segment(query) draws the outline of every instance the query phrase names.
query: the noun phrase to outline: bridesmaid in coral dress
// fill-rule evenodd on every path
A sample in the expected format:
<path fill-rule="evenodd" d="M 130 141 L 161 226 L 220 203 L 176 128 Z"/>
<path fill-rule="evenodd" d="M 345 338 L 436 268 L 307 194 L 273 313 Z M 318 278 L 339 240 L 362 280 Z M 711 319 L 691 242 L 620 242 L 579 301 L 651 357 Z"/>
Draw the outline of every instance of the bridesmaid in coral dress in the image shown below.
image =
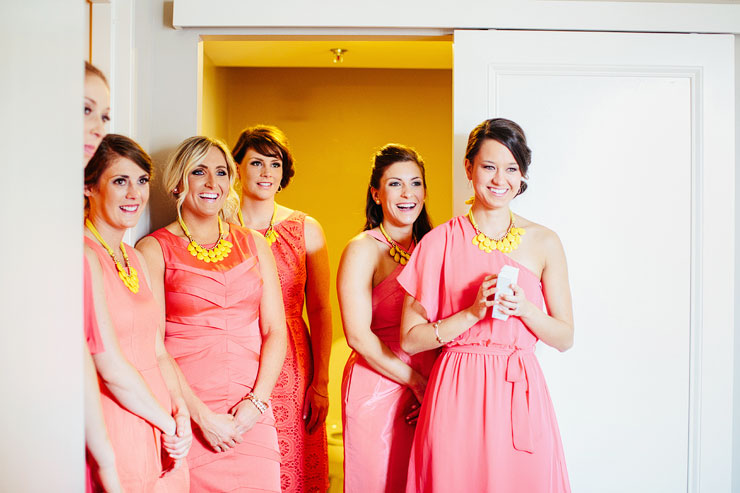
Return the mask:
<path fill-rule="evenodd" d="M 508 493 L 568 493 L 570 488 L 558 427 L 548 390 L 533 350 L 538 340 L 565 352 L 573 343 L 573 320 L 566 262 L 562 246 L 555 232 L 512 213 L 508 210 L 511 200 L 526 189 L 526 176 L 531 154 L 521 127 L 507 119 L 496 119 L 484 121 L 470 133 L 464 166 L 476 194 L 468 215 L 456 217 L 431 231 L 422 241 L 398 281 L 407 292 L 401 326 L 401 346 L 410 353 L 444 347 L 431 373 L 414 440 L 406 492 L 486 491 Z M 501 294 L 497 300 L 497 275 L 503 266 L 518 267 L 518 282 L 510 284 L 514 294 Z M 491 306 L 508 316 L 506 321 L 491 317 Z"/>
<path fill-rule="evenodd" d="M 138 245 L 151 265 L 152 283 L 166 320 L 166 347 L 175 359 L 180 372 L 184 395 L 197 428 L 196 437 L 189 455 L 192 492 L 280 492 L 280 460 L 275 423 L 270 397 L 284 359 L 286 343 L 284 312 L 275 263 L 267 243 L 259 233 L 227 223 L 221 219 L 239 207 L 239 199 L 234 188 L 236 168 L 227 148 L 221 142 L 205 137 L 191 137 L 180 145 L 164 170 L 165 189 L 177 199 L 178 220 L 142 239 Z"/>
<path fill-rule="evenodd" d="M 135 142 L 123 136 L 107 135 L 85 168 L 85 192 L 87 207 L 85 250 L 90 269 L 89 289 L 94 302 L 88 305 L 87 318 L 93 317 L 99 328 L 104 350 L 96 352 L 93 356 L 102 384 L 102 407 L 106 425 L 115 454 L 117 471 L 123 491 L 187 491 L 189 482 L 187 467 L 182 464 L 190 444 L 188 417 L 181 399 L 179 383 L 166 355 L 159 332 L 160 323 L 159 312 L 146 280 L 146 268 L 139 255 L 122 241 L 125 231 L 135 225 L 148 198 L 151 160 Z"/>
<path fill-rule="evenodd" d="M 332 333 L 329 297 L 329 266 L 326 242 L 322 228 L 316 220 L 306 214 L 275 204 L 275 194 L 287 186 L 294 174 L 294 161 L 285 136 L 277 127 L 257 126 L 243 130 L 233 151 L 240 170 L 242 205 L 239 216 L 241 223 L 262 233 L 271 245 L 276 261 L 282 289 L 288 332 L 288 348 L 285 362 L 273 394 L 273 400 L 281 454 L 281 484 L 283 492 L 324 492 L 328 487 L 328 463 L 325 421 L 328 409 L 328 365 Z M 304 299 L 310 327 L 310 334 L 303 316 Z"/>
<path fill-rule="evenodd" d="M 414 149 L 397 144 L 387 144 L 376 153 L 367 194 L 365 231 L 351 240 L 343 252 L 338 273 L 337 287 L 346 339 L 353 352 L 345 367 L 342 389 L 344 456 L 344 491 L 350 493 L 379 493 L 404 491 L 409 457 L 417 418 L 428 376 L 438 351 L 431 351 L 410 356 L 399 347 L 399 329 L 404 293 L 397 280 L 414 246 L 431 228 L 425 205 L 426 186 L 423 160 Z"/>

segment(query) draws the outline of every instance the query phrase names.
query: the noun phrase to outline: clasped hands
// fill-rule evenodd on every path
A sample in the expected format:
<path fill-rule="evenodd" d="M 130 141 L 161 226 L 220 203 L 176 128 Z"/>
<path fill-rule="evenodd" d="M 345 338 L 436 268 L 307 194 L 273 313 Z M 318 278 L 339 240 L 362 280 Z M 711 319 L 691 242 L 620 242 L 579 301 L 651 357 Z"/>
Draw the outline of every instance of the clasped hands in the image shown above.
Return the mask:
<path fill-rule="evenodd" d="M 260 418 L 261 414 L 254 404 L 248 400 L 242 400 L 230 409 L 228 413 L 224 414 L 211 412 L 204 416 L 199 425 L 204 437 L 215 452 L 224 452 L 242 442 L 242 435 L 251 429 Z"/>
<path fill-rule="evenodd" d="M 173 416 L 175 427 L 169 435 L 165 429 L 161 436 L 162 446 L 172 461 L 171 465 L 163 474 L 177 469 L 183 463 L 189 452 L 192 442 L 192 432 L 189 413 L 177 413 Z"/>

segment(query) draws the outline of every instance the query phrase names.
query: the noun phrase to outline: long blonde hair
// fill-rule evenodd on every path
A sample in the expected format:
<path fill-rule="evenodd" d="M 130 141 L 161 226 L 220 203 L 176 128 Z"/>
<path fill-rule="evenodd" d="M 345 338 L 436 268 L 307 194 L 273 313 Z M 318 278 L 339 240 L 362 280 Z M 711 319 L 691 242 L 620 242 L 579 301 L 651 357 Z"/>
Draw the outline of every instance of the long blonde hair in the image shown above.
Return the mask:
<path fill-rule="evenodd" d="M 167 193 L 175 196 L 178 215 L 181 214 L 182 205 L 189 190 L 187 177 L 191 171 L 203 161 L 212 147 L 218 148 L 223 155 L 227 164 L 227 171 L 229 178 L 229 191 L 220 213 L 221 217 L 226 220 L 234 216 L 240 207 L 240 199 L 235 187 L 237 176 L 237 168 L 229 150 L 223 142 L 217 139 L 204 136 L 195 136 L 184 140 L 170 157 L 163 172 L 163 184 Z"/>

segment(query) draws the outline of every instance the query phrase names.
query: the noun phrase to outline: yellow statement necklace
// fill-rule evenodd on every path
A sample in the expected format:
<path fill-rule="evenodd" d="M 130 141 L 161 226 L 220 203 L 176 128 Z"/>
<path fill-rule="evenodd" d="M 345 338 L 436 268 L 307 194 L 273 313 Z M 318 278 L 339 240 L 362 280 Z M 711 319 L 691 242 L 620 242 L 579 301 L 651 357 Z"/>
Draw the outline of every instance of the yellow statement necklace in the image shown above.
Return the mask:
<path fill-rule="evenodd" d="M 389 250 L 389 255 L 393 258 L 395 262 L 399 263 L 402 265 L 406 265 L 406 264 L 410 258 L 411 254 L 403 248 L 391 238 L 384 228 L 382 223 L 380 223 L 379 228 L 385 239 L 389 242 L 391 246 Z"/>
<path fill-rule="evenodd" d="M 126 271 L 118 260 L 113 250 L 103 239 L 90 220 L 86 218 L 85 221 L 85 225 L 105 249 L 114 261 L 119 277 L 126 287 L 134 294 L 138 293 L 139 289 L 139 282 L 137 272 L 131 265 L 123 242 L 120 243 L 120 247 L 126 268 Z"/>
<path fill-rule="evenodd" d="M 509 209 L 510 220 L 510 224 L 506 232 L 499 238 L 492 238 L 481 232 L 474 218 L 472 208 L 468 211 L 467 215 L 477 234 L 471 242 L 481 250 L 489 253 L 496 249 L 504 253 L 509 253 L 518 248 L 521 241 L 521 235 L 526 233 L 525 229 L 516 227 L 513 212 Z"/>
<path fill-rule="evenodd" d="M 178 215 L 178 221 L 183 231 L 190 241 L 187 248 L 191 255 L 207 263 L 215 263 L 227 258 L 233 245 L 232 243 L 224 239 L 224 233 L 221 219 L 218 217 L 219 236 L 217 241 L 213 247 L 209 249 L 204 248 L 194 240 L 180 215 Z"/>
<path fill-rule="evenodd" d="M 277 241 L 279 235 L 274 229 L 276 210 L 276 204 L 275 204 L 269 225 L 263 236 L 264 236 L 267 242 L 270 246 Z M 241 209 L 237 212 L 241 227 L 245 227 L 245 225 L 242 214 Z"/>

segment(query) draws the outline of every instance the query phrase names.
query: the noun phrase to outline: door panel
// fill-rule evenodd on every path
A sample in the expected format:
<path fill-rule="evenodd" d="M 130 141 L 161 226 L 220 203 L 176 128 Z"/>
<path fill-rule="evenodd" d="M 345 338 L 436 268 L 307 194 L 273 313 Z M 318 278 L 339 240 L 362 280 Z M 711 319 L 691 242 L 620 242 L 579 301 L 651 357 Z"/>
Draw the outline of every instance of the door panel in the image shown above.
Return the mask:
<path fill-rule="evenodd" d="M 706 256 L 702 232 L 714 219 L 710 211 L 722 206 L 726 218 L 734 206 L 732 188 L 703 188 L 709 174 L 733 182 L 732 137 L 715 139 L 724 132 L 708 114 L 724 122 L 733 115 L 707 89 L 730 90 L 732 78 L 714 66 L 731 59 L 731 38 L 720 36 L 534 32 L 460 31 L 455 33 L 455 205 L 457 214 L 465 212 L 464 200 L 470 193 L 462 166 L 468 131 L 485 118 L 504 116 L 522 124 L 533 152 L 528 191 L 512 203 L 513 211 L 558 232 L 568 256 L 576 326 L 575 347 L 564 355 L 541 344 L 538 350 L 559 421 L 573 492 L 729 491 L 729 443 L 725 437 L 712 436 L 711 427 L 731 425 L 729 412 L 710 410 L 711 422 L 699 409 L 731 393 L 732 352 L 725 347 L 732 339 L 732 317 L 707 313 L 702 302 L 708 281 L 723 283 L 731 293 L 732 279 L 714 271 L 733 264 L 731 250 L 718 257 Z M 727 160 L 705 167 L 710 152 L 703 146 L 710 137 Z M 723 369 L 701 367 L 706 353 L 713 360 L 720 350 Z M 732 314 L 732 298 L 722 295 L 715 301 Z M 702 462 L 702 449 L 712 443 L 711 461 Z M 732 242 L 731 233 L 722 240 Z"/>

